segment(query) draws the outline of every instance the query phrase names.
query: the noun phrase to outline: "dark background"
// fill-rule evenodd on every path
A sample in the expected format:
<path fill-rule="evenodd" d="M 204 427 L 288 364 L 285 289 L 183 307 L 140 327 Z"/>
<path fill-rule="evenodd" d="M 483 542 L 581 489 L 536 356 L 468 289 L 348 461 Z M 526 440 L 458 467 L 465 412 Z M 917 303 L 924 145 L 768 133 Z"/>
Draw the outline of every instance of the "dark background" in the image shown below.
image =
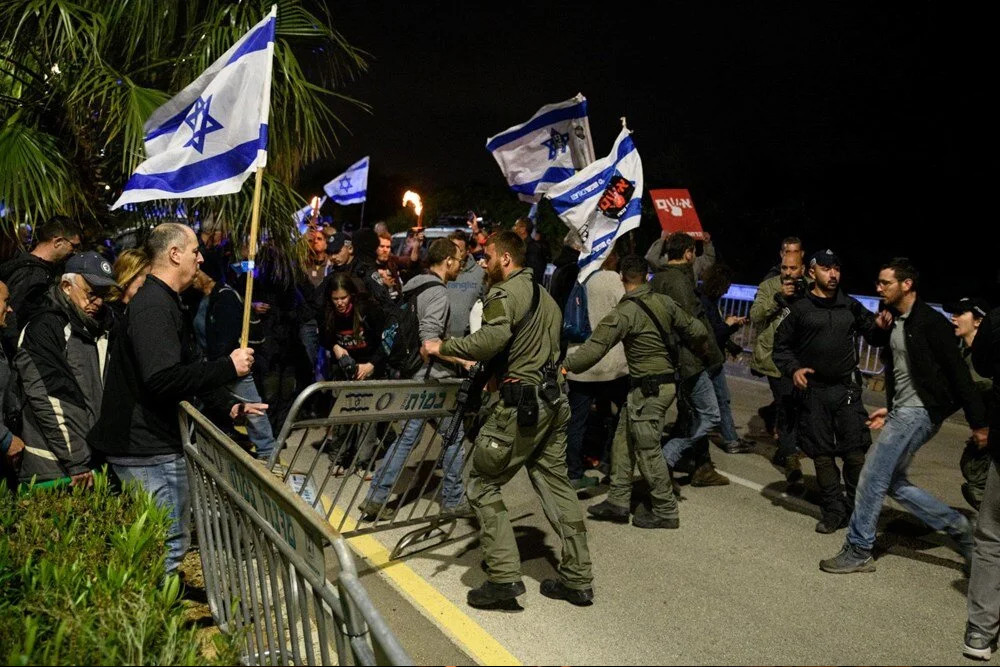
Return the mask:
<path fill-rule="evenodd" d="M 457 4 L 344 2 L 329 5 L 336 25 L 353 44 L 371 53 L 369 72 L 343 91 L 373 105 L 371 115 L 350 109 L 342 114 L 352 133 L 340 132 L 337 157 L 313 165 L 302 175 L 303 194 L 313 194 L 342 168 L 369 153 L 373 158 L 366 221 L 397 215 L 403 190 L 485 192 L 512 200 L 497 164 L 483 146 L 487 137 L 527 119 L 543 104 L 564 100 L 581 91 L 588 99 L 596 153 L 607 154 L 625 114 L 644 164 L 645 187 L 689 187 L 705 228 L 713 233 L 719 253 L 736 268 L 740 282 L 756 283 L 775 261 L 779 239 L 790 234 L 802 236 L 808 249 L 831 247 L 842 255 L 846 288 L 871 295 L 879 264 L 893 255 L 909 255 L 924 270 L 924 295 L 937 301 L 972 292 L 996 298 L 997 265 L 989 218 L 995 158 L 992 106 L 984 102 L 996 74 L 987 66 L 988 20 L 942 3 L 879 4 L 774 2 L 760 8 L 723 3 L 597 4 Z M 356 219 L 358 206 L 335 212 L 335 217 Z M 645 237 L 659 233 L 653 217 L 648 217 Z M 454 212 L 483 205 L 470 200 Z"/>

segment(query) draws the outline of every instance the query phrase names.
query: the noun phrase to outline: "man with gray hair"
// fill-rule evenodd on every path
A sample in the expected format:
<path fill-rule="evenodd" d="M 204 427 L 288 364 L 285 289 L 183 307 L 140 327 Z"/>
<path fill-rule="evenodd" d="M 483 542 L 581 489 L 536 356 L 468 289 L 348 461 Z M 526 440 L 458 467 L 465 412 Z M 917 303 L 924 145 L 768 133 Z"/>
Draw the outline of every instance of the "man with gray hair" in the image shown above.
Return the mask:
<path fill-rule="evenodd" d="M 167 574 L 174 572 L 182 560 L 190 542 L 188 487 L 177 411 L 179 402 L 199 398 L 210 408 L 227 412 L 233 419 L 249 414 L 262 414 L 267 405 L 252 403 L 236 403 L 226 388 L 239 377 L 249 374 L 255 356 L 250 348 L 234 349 L 229 356 L 207 362 L 200 359 L 190 319 L 184 316 L 180 294 L 191 285 L 203 260 L 194 231 L 179 223 L 163 223 L 150 232 L 145 248 L 153 263 L 145 284 L 130 302 L 120 332 L 111 351 L 102 412 L 88 439 L 91 448 L 103 453 L 123 483 L 138 483 L 162 505 L 170 508 L 173 523 L 167 538 Z"/>
<path fill-rule="evenodd" d="M 20 482 L 56 486 L 66 484 L 90 485 L 92 481 L 91 451 L 85 439 L 101 410 L 112 311 L 103 305 L 108 289 L 116 283 L 109 262 L 93 250 L 70 257 L 60 282 L 49 289 L 39 312 L 27 323 L 14 362 L 23 390 L 23 418 L 22 439 L 26 444 L 18 476 Z"/>

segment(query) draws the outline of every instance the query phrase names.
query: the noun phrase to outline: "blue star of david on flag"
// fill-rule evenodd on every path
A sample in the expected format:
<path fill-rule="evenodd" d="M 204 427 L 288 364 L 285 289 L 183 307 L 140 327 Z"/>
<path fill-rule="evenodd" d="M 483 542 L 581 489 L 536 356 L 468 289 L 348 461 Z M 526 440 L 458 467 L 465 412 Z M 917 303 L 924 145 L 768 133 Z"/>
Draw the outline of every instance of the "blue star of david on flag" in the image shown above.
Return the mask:
<path fill-rule="evenodd" d="M 566 153 L 569 145 L 569 133 L 559 133 L 554 127 L 550 133 L 550 138 L 541 143 L 548 148 L 549 152 L 548 158 L 550 161 L 556 159 L 558 153 Z"/>
<path fill-rule="evenodd" d="M 200 153 L 204 152 L 205 135 L 223 129 L 223 125 L 209 113 L 213 95 L 206 99 L 198 98 L 194 103 L 190 114 L 185 118 L 184 123 L 192 129 L 193 133 L 191 138 L 183 147 L 193 146 Z"/>
<path fill-rule="evenodd" d="M 367 197 L 367 187 L 369 167 L 369 157 L 365 157 L 349 167 L 346 171 L 324 185 L 324 190 L 333 202 L 339 205 L 346 205 L 359 204 L 365 202 Z"/>
<path fill-rule="evenodd" d="M 209 197 L 238 193 L 249 176 L 267 165 L 267 140 L 277 7 L 273 6 L 270 13 L 248 31 L 204 70 L 198 77 L 153 112 L 143 125 L 146 159 L 138 165 L 125 185 L 121 196 L 112 206 L 112 210 L 131 204 L 156 200 Z"/>

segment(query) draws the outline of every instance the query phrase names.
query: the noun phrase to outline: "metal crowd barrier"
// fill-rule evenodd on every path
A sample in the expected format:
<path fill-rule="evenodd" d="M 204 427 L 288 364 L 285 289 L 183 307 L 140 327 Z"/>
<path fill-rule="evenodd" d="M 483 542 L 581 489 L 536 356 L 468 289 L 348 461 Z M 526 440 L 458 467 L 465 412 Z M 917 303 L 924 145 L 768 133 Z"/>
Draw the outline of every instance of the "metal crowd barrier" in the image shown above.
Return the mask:
<path fill-rule="evenodd" d="M 474 444 L 459 440 L 454 415 L 458 406 L 460 380 L 403 380 L 399 381 L 323 382 L 310 386 L 296 399 L 277 439 L 277 448 L 270 466 L 345 537 L 406 528 L 412 529 L 400 537 L 390 557 L 395 558 L 414 545 L 425 548 L 449 541 L 459 518 L 473 516 L 466 503 L 448 510 L 442 507 L 445 471 L 457 466 L 464 484 Z M 382 462 L 393 454 L 406 426 L 411 422 L 421 429 L 395 480 L 388 478 Z M 384 480 L 391 483 L 386 505 L 395 512 L 392 517 L 387 510 L 364 519 L 358 507 L 366 499 L 370 486 Z M 279 451 L 285 460 L 280 464 L 277 460 Z M 325 506 L 323 496 L 331 499 Z"/>
<path fill-rule="evenodd" d="M 180 405 L 180 418 L 206 591 L 213 617 L 222 631 L 237 638 L 243 650 L 243 662 L 251 665 L 412 664 L 361 585 L 350 549 L 338 534 L 264 466 L 256 462 L 187 402 Z M 327 578 L 324 548 L 331 545 L 339 568 L 334 583 Z"/>
<path fill-rule="evenodd" d="M 757 291 L 757 287 L 745 285 L 732 285 L 720 304 L 724 316 L 749 317 L 750 310 Z M 884 368 L 879 355 L 879 348 L 869 345 L 866 341 L 859 337 L 858 342 L 858 350 L 859 368 L 865 377 L 873 377 L 883 374 Z M 745 353 L 752 353 L 757 333 L 756 328 L 749 322 L 733 335 L 732 340 L 741 346 Z M 855 296 L 869 310 L 876 312 L 878 305 L 878 299 L 873 297 Z M 741 356 L 740 363 L 749 363 L 745 354 Z"/>

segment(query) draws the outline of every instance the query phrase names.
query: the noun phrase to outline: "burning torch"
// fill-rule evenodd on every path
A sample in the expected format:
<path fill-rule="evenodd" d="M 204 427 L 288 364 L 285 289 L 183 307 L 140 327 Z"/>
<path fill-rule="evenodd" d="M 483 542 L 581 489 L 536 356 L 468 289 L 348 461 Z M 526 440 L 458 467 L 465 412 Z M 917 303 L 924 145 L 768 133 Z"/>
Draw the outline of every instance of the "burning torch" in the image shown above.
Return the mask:
<path fill-rule="evenodd" d="M 322 202 L 319 196 L 314 196 L 310 202 L 312 209 L 309 225 L 314 228 L 318 228 L 318 224 L 319 212 Z"/>
<path fill-rule="evenodd" d="M 422 229 L 422 212 L 423 208 L 420 196 L 415 192 L 408 190 L 404 194 L 402 202 L 403 207 L 411 204 L 417 217 L 417 223 L 416 227 L 412 228 L 415 231 Z"/>

